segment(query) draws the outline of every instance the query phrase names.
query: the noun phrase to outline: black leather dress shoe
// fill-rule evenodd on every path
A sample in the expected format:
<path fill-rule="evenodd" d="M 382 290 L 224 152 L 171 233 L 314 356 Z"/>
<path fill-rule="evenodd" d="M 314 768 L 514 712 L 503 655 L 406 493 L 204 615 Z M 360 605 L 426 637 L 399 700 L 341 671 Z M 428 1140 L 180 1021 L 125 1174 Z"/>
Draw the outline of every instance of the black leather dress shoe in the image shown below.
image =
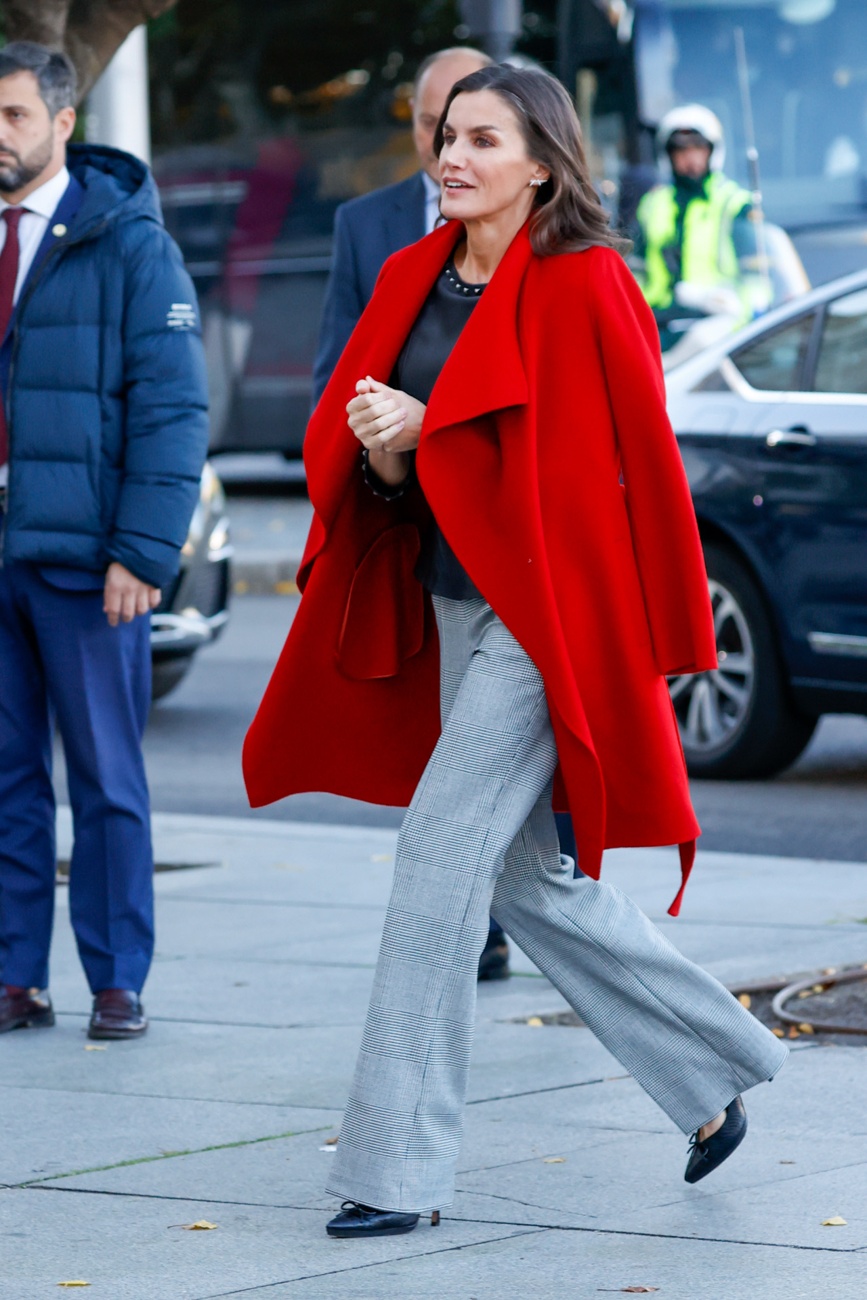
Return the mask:
<path fill-rule="evenodd" d="M 692 1137 L 691 1148 L 684 1177 L 688 1183 L 696 1183 L 713 1171 L 731 1155 L 744 1139 L 747 1129 L 747 1117 L 742 1100 L 738 1095 L 726 1109 L 726 1117 L 721 1127 L 713 1135 L 703 1142 L 699 1142 L 697 1133 Z"/>
<path fill-rule="evenodd" d="M 139 996 L 134 991 L 119 989 L 100 990 L 94 997 L 93 1009 L 89 1024 L 88 1035 L 89 1039 L 118 1040 L 139 1037 L 146 1032 L 148 1024 Z"/>
<path fill-rule="evenodd" d="M 403 1234 L 411 1231 L 417 1226 L 419 1219 L 418 1214 L 379 1210 L 350 1201 L 344 1201 L 341 1210 L 325 1227 L 329 1236 L 340 1238 L 372 1237 Z"/>
<path fill-rule="evenodd" d="M 480 958 L 477 979 L 481 981 L 505 980 L 510 977 L 509 962 L 509 949 L 505 934 L 501 931 L 495 931 L 490 933 Z"/>
<path fill-rule="evenodd" d="M 0 985 L 0 1033 L 20 1028 L 48 1027 L 54 1025 L 55 1017 L 47 991 L 19 988 L 15 986 Z"/>

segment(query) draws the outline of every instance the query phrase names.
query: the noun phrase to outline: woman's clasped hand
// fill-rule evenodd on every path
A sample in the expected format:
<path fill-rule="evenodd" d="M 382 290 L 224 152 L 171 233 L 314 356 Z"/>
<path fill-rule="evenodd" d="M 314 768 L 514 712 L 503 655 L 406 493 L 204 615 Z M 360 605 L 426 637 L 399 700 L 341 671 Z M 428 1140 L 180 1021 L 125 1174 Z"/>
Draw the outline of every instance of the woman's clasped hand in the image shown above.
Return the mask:
<path fill-rule="evenodd" d="M 407 394 L 367 376 L 356 384 L 356 396 L 347 405 L 348 424 L 354 434 L 368 451 L 408 452 L 418 447 L 422 423 L 426 408 L 424 404 Z"/>

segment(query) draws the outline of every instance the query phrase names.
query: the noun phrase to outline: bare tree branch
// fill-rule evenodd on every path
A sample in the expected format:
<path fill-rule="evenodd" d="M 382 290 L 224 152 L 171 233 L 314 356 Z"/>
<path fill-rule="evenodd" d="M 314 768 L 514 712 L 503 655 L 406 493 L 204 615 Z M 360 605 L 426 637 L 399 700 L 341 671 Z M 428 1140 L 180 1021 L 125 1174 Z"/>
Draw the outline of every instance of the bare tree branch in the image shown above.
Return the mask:
<path fill-rule="evenodd" d="M 9 40 L 28 40 L 56 48 L 63 48 L 65 39 L 69 0 L 3 0 L 3 18 L 6 35 Z"/>
<path fill-rule="evenodd" d="M 127 36 L 138 26 L 169 11 L 178 0 L 2 0 L 5 33 L 9 40 L 26 39 L 57 48 L 64 48 L 75 65 L 79 79 L 79 99 L 84 98 Z"/>
<path fill-rule="evenodd" d="M 137 26 L 161 15 L 175 6 L 178 0 L 71 0 L 66 31 L 66 49 L 78 72 L 80 98 L 85 96 L 122 43 Z"/>

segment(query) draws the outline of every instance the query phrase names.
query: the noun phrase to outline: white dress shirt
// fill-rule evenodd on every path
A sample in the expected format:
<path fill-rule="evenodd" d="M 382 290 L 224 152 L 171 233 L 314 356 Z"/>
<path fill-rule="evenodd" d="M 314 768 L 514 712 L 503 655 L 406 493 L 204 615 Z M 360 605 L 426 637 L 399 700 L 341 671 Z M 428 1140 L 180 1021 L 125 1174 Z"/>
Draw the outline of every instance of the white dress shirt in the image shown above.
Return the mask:
<path fill-rule="evenodd" d="M 69 184 L 70 176 L 65 165 L 56 175 L 32 192 L 22 203 L 12 205 L 0 197 L 0 216 L 11 206 L 19 206 L 26 209 L 19 223 L 19 264 L 13 301 L 17 303 L 21 289 L 53 216 Z M 0 220 L 0 253 L 5 244 L 7 229 L 6 220 Z"/>
<path fill-rule="evenodd" d="M 70 178 L 68 170 L 65 166 L 56 175 L 32 192 L 22 204 L 10 204 L 0 197 L 0 217 L 10 207 L 22 206 L 26 209 L 19 223 L 19 263 L 13 299 L 13 304 L 17 303 L 23 285 L 54 214 L 69 184 Z M 5 219 L 0 219 L 0 253 L 4 247 L 8 229 Z M 6 488 L 9 467 L 4 463 L 0 468 L 0 488 Z"/>
<path fill-rule="evenodd" d="M 439 208 L 441 193 L 440 185 L 429 176 L 427 172 L 423 171 L 422 176 L 425 195 L 425 234 L 430 234 L 440 218 L 440 212 Z"/>

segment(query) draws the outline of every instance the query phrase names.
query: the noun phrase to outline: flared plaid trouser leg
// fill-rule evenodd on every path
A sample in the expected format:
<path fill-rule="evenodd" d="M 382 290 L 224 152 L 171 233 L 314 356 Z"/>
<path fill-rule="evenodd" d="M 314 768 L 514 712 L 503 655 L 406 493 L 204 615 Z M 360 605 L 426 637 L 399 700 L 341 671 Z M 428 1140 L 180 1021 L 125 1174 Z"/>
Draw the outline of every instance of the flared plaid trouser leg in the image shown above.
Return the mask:
<path fill-rule="evenodd" d="M 786 1058 L 786 1049 L 713 978 L 683 957 L 620 890 L 573 874 L 571 860 L 561 860 L 551 805 L 551 783 L 558 758 L 541 678 L 533 663 L 485 602 L 435 599 L 441 646 L 444 730 L 409 808 L 399 836 L 394 880 L 365 1029 L 327 1191 L 377 1208 L 417 1212 L 448 1206 L 452 1199 L 475 1016 L 477 964 L 487 935 L 490 909 L 617 1059 L 684 1132 L 693 1132 L 748 1087 L 773 1077 Z"/>

